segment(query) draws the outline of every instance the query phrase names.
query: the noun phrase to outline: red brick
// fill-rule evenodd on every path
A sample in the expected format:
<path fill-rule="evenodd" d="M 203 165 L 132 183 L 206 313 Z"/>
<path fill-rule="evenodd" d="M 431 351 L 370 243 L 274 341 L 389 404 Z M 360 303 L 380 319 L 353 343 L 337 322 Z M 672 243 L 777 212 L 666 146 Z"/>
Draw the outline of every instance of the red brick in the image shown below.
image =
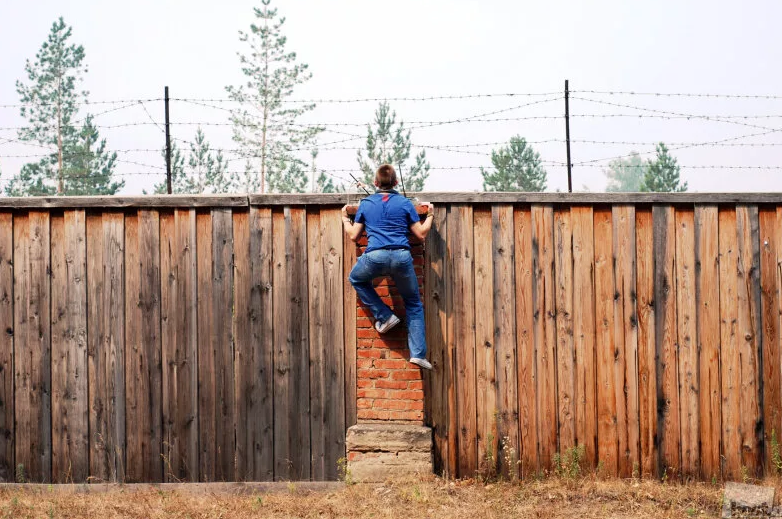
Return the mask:
<path fill-rule="evenodd" d="M 387 414 L 388 418 L 386 419 L 405 421 L 423 421 L 423 411 L 393 411 L 388 413 Z M 378 413 L 378 411 L 372 410 L 371 412 Z"/>
<path fill-rule="evenodd" d="M 419 380 L 420 381 L 413 381 L 409 382 L 407 388 L 411 390 L 423 390 L 423 381 Z"/>
<path fill-rule="evenodd" d="M 377 331 L 373 329 L 358 328 L 356 331 L 356 335 L 358 339 L 369 338 L 369 339 L 377 337 Z"/>
<path fill-rule="evenodd" d="M 394 410 L 408 410 L 408 402 L 399 400 L 375 399 L 372 404 L 373 409 Z"/>
<path fill-rule="evenodd" d="M 411 370 L 395 371 L 391 372 L 391 380 L 421 380 L 421 375 L 420 370 L 416 369 L 409 369 Z M 380 378 L 385 378 L 384 376 Z"/>
<path fill-rule="evenodd" d="M 382 358 L 384 352 L 378 349 L 362 349 L 357 351 L 357 358 L 369 358 L 378 359 Z"/>
<path fill-rule="evenodd" d="M 357 379 L 357 387 L 358 389 L 362 389 L 374 387 L 374 382 L 373 380 L 363 379 Z"/>
<path fill-rule="evenodd" d="M 389 390 L 377 389 L 358 389 L 357 392 L 357 398 L 361 399 L 362 398 L 367 398 L 371 399 L 378 398 L 388 398 Z"/>
<path fill-rule="evenodd" d="M 416 265 L 424 265 L 425 262 L 423 257 L 417 256 L 418 257 L 413 257 L 413 264 Z"/>
<path fill-rule="evenodd" d="M 402 359 L 407 360 L 408 356 L 406 351 L 404 351 L 397 349 L 389 349 L 382 352 L 383 358 L 390 359 Z M 377 349 L 372 351 L 378 351 Z"/>
<path fill-rule="evenodd" d="M 388 296 L 389 294 L 389 287 L 387 286 L 377 286 L 379 287 L 375 287 L 375 290 L 379 296 Z"/>
<path fill-rule="evenodd" d="M 423 400 L 419 400 L 417 401 L 406 401 L 406 409 L 409 410 L 417 410 L 422 411 L 424 408 L 424 402 Z M 377 407 L 374 404 L 373 407 Z"/>
<path fill-rule="evenodd" d="M 359 398 L 357 400 L 357 408 L 360 409 L 368 409 L 373 407 L 373 400 L 371 399 Z"/>
<path fill-rule="evenodd" d="M 365 317 L 357 317 L 356 322 L 356 327 L 359 328 L 368 328 L 370 329 L 374 328 L 373 322 L 371 318 Z"/>
<path fill-rule="evenodd" d="M 387 389 L 398 389 L 396 390 L 407 389 L 409 386 L 410 382 L 404 381 L 378 380 L 374 382 L 374 387 L 378 388 Z"/>
<path fill-rule="evenodd" d="M 374 361 L 374 367 L 381 369 L 405 369 L 407 366 L 407 361 L 400 359 L 378 359 Z"/>
<path fill-rule="evenodd" d="M 373 359 L 369 358 L 360 358 L 358 359 L 357 360 L 356 365 L 358 369 L 365 368 L 372 368 L 373 366 Z"/>
<path fill-rule="evenodd" d="M 373 339 L 369 339 L 365 338 L 363 339 L 358 339 L 357 342 L 357 347 L 360 348 L 369 348 L 373 347 Z"/>
<path fill-rule="evenodd" d="M 359 409 L 357 413 L 357 419 L 374 420 L 387 420 L 391 419 L 391 412 L 387 411 L 378 410 L 372 409 Z M 401 414 L 406 414 L 411 412 L 397 412 Z"/>
<path fill-rule="evenodd" d="M 395 399 L 412 401 L 415 400 L 424 400 L 424 394 L 422 390 L 400 390 L 398 391 L 392 391 L 386 396 L 381 398 L 391 398 Z"/>
<path fill-rule="evenodd" d="M 384 338 L 376 337 L 372 342 L 372 347 L 378 349 L 397 349 L 401 346 L 406 347 L 406 340 L 400 339 L 402 338 L 396 339 Z"/>
<path fill-rule="evenodd" d="M 370 313 L 369 309 L 364 306 L 360 304 L 357 307 L 357 317 L 373 317 L 371 311 Z"/>
<path fill-rule="evenodd" d="M 387 378 L 390 372 L 386 370 L 368 369 L 357 369 L 357 378 L 365 378 L 372 379 L 383 378 Z"/>

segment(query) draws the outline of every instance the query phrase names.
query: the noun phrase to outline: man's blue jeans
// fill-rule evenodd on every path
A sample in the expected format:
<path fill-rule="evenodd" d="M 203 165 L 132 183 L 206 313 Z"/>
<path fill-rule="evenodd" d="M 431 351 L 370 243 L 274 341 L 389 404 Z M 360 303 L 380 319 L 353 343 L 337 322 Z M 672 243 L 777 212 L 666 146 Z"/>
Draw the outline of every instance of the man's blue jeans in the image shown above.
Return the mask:
<path fill-rule="evenodd" d="M 406 312 L 408 332 L 408 345 L 411 357 L 420 358 L 426 358 L 426 345 L 423 306 L 421 301 L 418 283 L 410 251 L 406 249 L 379 249 L 362 254 L 351 271 L 349 279 L 361 300 L 370 310 L 377 321 L 384 322 L 392 315 L 392 311 L 379 297 L 373 286 L 373 279 L 382 276 L 391 276 L 403 300 Z"/>

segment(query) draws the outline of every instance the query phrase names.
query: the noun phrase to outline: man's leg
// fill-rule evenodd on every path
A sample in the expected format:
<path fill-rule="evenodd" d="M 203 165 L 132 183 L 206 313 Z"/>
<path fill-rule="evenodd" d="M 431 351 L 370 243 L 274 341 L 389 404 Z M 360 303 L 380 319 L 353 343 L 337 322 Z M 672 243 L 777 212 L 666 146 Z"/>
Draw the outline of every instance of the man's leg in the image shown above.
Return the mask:
<path fill-rule="evenodd" d="M 358 257 L 358 259 L 349 276 L 349 280 L 355 289 L 360 299 L 370 310 L 376 320 L 382 323 L 389 319 L 393 313 L 391 309 L 380 299 L 372 283 L 373 279 L 382 275 L 383 265 L 371 261 L 365 256 Z"/>
<path fill-rule="evenodd" d="M 427 350 L 426 346 L 424 314 L 417 277 L 415 272 L 411 254 L 406 250 L 394 251 L 395 259 L 391 266 L 391 274 L 397 289 L 402 297 L 405 306 L 408 331 L 408 342 L 411 358 L 418 358 L 425 359 Z"/>

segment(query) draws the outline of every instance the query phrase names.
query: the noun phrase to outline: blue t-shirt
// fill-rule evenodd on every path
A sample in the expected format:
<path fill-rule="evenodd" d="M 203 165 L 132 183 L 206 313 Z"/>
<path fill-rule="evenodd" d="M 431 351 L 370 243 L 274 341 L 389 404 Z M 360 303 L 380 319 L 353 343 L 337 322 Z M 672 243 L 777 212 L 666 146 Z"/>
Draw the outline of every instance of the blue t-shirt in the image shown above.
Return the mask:
<path fill-rule="evenodd" d="M 363 199 L 360 204 L 355 217 L 355 222 L 364 224 L 368 238 L 367 252 L 378 249 L 409 249 L 408 233 L 409 227 L 420 219 L 411 201 L 392 190 L 378 192 Z"/>

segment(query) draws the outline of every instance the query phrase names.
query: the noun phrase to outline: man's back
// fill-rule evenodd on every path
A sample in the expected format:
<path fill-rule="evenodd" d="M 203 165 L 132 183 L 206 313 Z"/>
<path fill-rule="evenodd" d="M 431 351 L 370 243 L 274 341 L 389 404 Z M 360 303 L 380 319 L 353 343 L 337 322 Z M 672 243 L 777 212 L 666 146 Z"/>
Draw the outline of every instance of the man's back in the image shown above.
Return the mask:
<path fill-rule="evenodd" d="M 379 249 L 409 249 L 408 230 L 412 224 L 419 221 L 419 217 L 411 201 L 394 191 L 381 191 L 361 200 L 355 219 L 355 223 L 364 224 L 368 238 L 367 252 Z"/>

